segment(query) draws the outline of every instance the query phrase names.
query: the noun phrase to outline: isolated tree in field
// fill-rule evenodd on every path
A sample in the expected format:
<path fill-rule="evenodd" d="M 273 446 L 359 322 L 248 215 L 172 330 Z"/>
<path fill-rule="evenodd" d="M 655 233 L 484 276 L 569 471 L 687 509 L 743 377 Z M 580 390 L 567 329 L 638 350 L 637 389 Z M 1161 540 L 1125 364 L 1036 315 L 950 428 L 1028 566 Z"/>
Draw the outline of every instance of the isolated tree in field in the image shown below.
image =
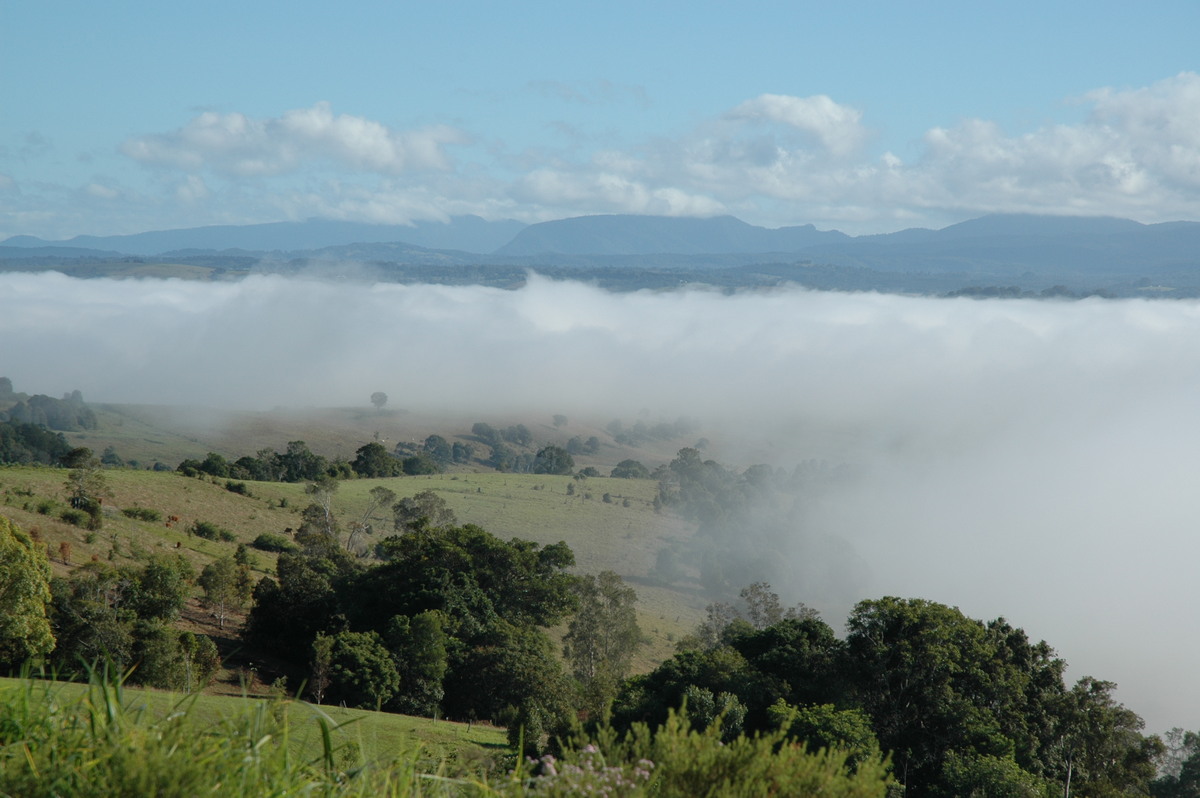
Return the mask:
<path fill-rule="evenodd" d="M 377 411 L 381 411 L 388 401 L 388 397 L 386 393 L 381 391 L 372 393 L 370 399 Z"/>
<path fill-rule="evenodd" d="M 604 571 L 599 576 L 585 575 L 574 585 L 580 604 L 564 638 L 564 656 L 583 691 L 585 704 L 590 714 L 601 715 L 615 695 L 622 680 L 628 675 L 633 655 L 643 639 L 636 617 L 636 594 L 614 571 Z"/>
<path fill-rule="evenodd" d="M 13 667 L 33 657 L 49 653 L 56 646 L 47 615 L 47 607 L 52 599 L 50 588 L 50 566 L 43 546 L 36 543 L 7 518 L 0 516 L 0 667 Z"/>
<path fill-rule="evenodd" d="M 101 469 L 100 461 L 92 455 L 90 450 L 83 450 L 88 454 L 75 459 L 78 464 L 69 473 L 65 485 L 70 505 L 75 509 L 82 510 L 90 517 L 87 525 L 88 530 L 99 530 L 102 526 L 102 501 L 112 495 Z"/>

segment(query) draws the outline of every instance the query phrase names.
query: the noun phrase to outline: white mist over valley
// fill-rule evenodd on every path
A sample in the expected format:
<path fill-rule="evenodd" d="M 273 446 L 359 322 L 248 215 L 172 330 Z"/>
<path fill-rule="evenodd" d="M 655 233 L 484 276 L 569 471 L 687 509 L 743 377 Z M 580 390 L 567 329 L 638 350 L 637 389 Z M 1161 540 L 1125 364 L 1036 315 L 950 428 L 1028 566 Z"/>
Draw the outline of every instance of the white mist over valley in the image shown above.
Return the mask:
<path fill-rule="evenodd" d="M 1200 726 L 1200 691 L 1191 675 L 1200 648 L 1193 633 L 1195 562 L 1200 561 L 1200 437 L 1195 398 L 1200 390 L 1200 302 L 1100 299 L 1061 301 L 948 299 L 782 289 L 738 292 L 691 289 L 611 293 L 584 283 L 531 277 L 519 290 L 252 277 L 228 284 L 163 280 L 78 280 L 55 274 L 0 273 L 0 372 L 20 387 L 53 394 L 80 389 L 88 401 L 247 409 L 365 405 L 372 391 L 387 391 L 391 406 L 425 412 L 655 419 L 693 418 L 712 443 L 705 456 L 741 468 L 760 462 L 788 469 L 808 460 L 850 466 L 852 475 L 808 502 L 799 523 L 849 543 L 862 564 L 854 597 L 917 596 L 957 606 L 974 618 L 1004 617 L 1055 646 L 1077 676 L 1088 674 L 1118 682 L 1120 700 L 1146 718 L 1149 730 Z M 800 585 L 777 585 L 782 594 L 814 604 Z M 847 607 L 822 607 L 837 628 Z"/>

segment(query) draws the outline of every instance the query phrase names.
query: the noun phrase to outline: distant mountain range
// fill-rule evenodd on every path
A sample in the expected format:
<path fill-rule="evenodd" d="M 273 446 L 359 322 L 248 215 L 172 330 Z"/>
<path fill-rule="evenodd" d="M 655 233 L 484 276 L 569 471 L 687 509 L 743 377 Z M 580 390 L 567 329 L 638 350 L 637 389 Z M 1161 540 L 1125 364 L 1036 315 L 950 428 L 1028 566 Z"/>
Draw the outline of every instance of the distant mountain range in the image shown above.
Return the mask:
<path fill-rule="evenodd" d="M 888 234 L 853 237 L 837 231 L 820 231 L 809 225 L 771 229 L 751 225 L 733 217 L 688 218 L 618 215 L 587 216 L 528 225 L 510 220 L 491 222 L 470 215 L 405 226 L 319 220 L 240 226 L 217 226 L 116 236 L 81 236 L 58 243 L 22 235 L 0 242 L 0 269 L 47 269 L 78 262 L 100 263 L 128 259 L 200 265 L 231 274 L 265 271 L 296 273 L 313 264 L 349 263 L 368 264 L 383 280 L 396 273 L 436 280 L 438 268 L 455 269 L 459 275 L 477 274 L 480 268 L 505 269 L 506 281 L 520 268 L 596 271 L 610 270 L 702 273 L 749 268 L 766 264 L 821 266 L 823 275 L 845 273 L 845 285 L 894 284 L 885 274 L 924 275 L 922 285 L 1064 285 L 1080 287 L 1107 285 L 1162 285 L 1200 290 L 1200 222 L 1177 222 L 1147 225 L 1119 218 L 1008 214 L 986 216 L 937 230 L 911 229 Z M 112 268 L 86 271 L 86 277 L 117 273 Z"/>
<path fill-rule="evenodd" d="M 509 241 L 527 225 L 511 220 L 490 222 L 476 216 L 458 216 L 447 222 L 417 222 L 412 225 L 380 225 L 330 220 L 314 219 L 303 222 L 281 222 L 239 226 L 225 225 L 108 236 L 78 236 L 65 241 L 50 242 L 31 236 L 15 236 L 0 243 L 0 247 L 40 248 L 51 247 L 57 250 L 67 247 L 139 256 L 153 256 L 171 252 L 205 250 L 213 251 L 240 250 L 259 253 L 312 250 L 344 244 L 401 242 L 427 248 L 456 249 L 471 252 L 491 252 Z"/>

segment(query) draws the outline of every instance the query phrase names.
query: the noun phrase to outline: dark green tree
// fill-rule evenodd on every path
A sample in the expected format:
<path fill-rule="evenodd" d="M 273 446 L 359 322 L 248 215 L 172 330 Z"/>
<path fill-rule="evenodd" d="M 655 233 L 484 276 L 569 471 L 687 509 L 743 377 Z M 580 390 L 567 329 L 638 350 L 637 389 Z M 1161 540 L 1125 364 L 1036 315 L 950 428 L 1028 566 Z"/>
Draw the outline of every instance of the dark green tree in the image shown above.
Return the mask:
<path fill-rule="evenodd" d="M 411 617 L 401 615 L 395 616 L 388 622 L 383 636 L 385 643 L 393 655 L 400 678 L 400 688 L 391 705 L 402 714 L 433 716 L 439 712 L 444 693 L 443 683 L 448 667 L 448 637 L 444 629 L 444 616 L 440 611 L 430 610 Z"/>
<path fill-rule="evenodd" d="M 330 671 L 330 686 L 335 695 L 351 706 L 377 710 L 390 699 L 400 687 L 400 681 L 393 659 L 377 633 L 343 631 L 333 637 Z"/>
<path fill-rule="evenodd" d="M 382 478 L 399 476 L 403 471 L 403 462 L 388 452 L 385 446 L 378 442 L 373 441 L 364 445 L 357 450 L 355 459 L 351 463 L 351 467 L 358 476 L 369 478 Z"/>
<path fill-rule="evenodd" d="M 124 670 L 130 663 L 136 614 L 125 605 L 129 585 L 128 576 L 107 563 L 89 562 L 75 569 L 68 578 L 54 578 L 51 584 L 52 601 L 50 618 L 57 645 L 51 654 L 51 664 L 60 675 L 67 677 L 85 675 L 89 664 L 108 661 L 118 670 Z"/>
<path fill-rule="evenodd" d="M 563 448 L 551 445 L 545 447 L 538 451 L 534 461 L 533 473 L 542 474 L 568 475 L 572 473 L 575 465 L 573 457 Z"/>

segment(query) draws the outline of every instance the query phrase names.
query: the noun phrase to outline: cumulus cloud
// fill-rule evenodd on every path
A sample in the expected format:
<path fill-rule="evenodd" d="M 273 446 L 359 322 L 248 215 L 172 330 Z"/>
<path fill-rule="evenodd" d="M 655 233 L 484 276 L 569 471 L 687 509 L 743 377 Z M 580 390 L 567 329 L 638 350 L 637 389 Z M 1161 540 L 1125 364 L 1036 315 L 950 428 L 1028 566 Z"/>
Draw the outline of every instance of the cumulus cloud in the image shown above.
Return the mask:
<path fill-rule="evenodd" d="M 516 292 L 474 287 L 374 285 L 260 278 L 220 285 L 166 281 L 77 281 L 58 275 L 0 275 L 0 338 L 6 342 L 0 371 L 24 388 L 58 394 L 79 387 L 90 400 L 266 407 L 277 405 L 361 405 L 372 391 L 384 390 L 413 410 L 629 419 L 647 409 L 655 418 L 697 417 L 717 459 L 743 465 L 762 461 L 787 468 L 810 458 L 852 466 L 855 476 L 808 502 L 802 519 L 806 527 L 853 544 L 869 573 L 868 595 L 917 595 L 959 606 L 975 618 L 1002 615 L 1059 648 L 1077 675 L 1088 673 L 1121 683 L 1121 700 L 1147 717 L 1152 730 L 1192 725 L 1200 704 L 1192 666 L 1200 657 L 1200 641 L 1190 634 L 1199 543 L 1193 531 L 1200 508 L 1200 430 L 1194 422 L 1194 398 L 1200 391 L 1200 303 L 1185 301 L 977 301 L 782 290 L 725 295 L 701 290 L 610 294 L 588 285 L 534 278 Z M 806 585 L 778 586 L 802 598 Z"/>
<path fill-rule="evenodd" d="M 1147 222 L 1200 218 L 1200 74 L 1186 72 L 1141 88 L 1100 88 L 1073 99 L 1086 111 L 1080 121 L 1011 132 L 985 117 L 931 125 L 911 153 L 877 152 L 868 109 L 853 108 L 825 95 L 762 94 L 713 113 L 690 128 L 629 144 L 613 145 L 619 138 L 578 127 L 564 149 L 526 142 L 489 140 L 485 124 L 400 130 L 361 116 L 335 113 L 326 102 L 263 119 L 239 113 L 203 112 L 180 129 L 128 139 L 120 149 L 137 163 L 183 173 L 143 192 L 137 207 L 160 227 L 323 215 L 394 223 L 464 213 L 535 221 L 593 213 L 640 213 L 685 216 L 729 213 L 767 227 L 807 223 L 852 233 L 875 232 L 909 226 L 938 226 L 991 212 L 1067 213 L 1124 216 Z M 78 208 L 60 210 L 59 235 L 106 231 L 66 226 L 75 215 L 110 219 L 99 197 L 88 197 L 81 188 L 22 186 L 27 207 L 62 208 L 55 192 L 75 195 Z M 572 104 L 638 101 L 636 90 L 602 82 L 578 84 L 534 83 L 529 88 Z M 43 232 L 6 223 L 11 232 Z"/>
<path fill-rule="evenodd" d="M 254 119 L 240 113 L 204 112 L 177 131 L 128 139 L 122 146 L 122 152 L 135 160 L 152 165 L 164 165 L 191 171 L 207 170 L 241 177 L 278 175 L 328 160 L 350 170 L 394 174 L 417 170 L 444 170 L 452 164 L 445 147 L 466 141 L 463 132 L 442 124 L 409 131 L 397 131 L 371 119 L 345 114 L 334 115 L 328 103 L 321 102 L 309 108 L 290 110 L 278 118 Z"/>
<path fill-rule="evenodd" d="M 648 213 L 643 197 L 665 190 L 704 199 L 707 205 L 765 224 L 815 223 L 852 232 L 871 232 L 905 223 L 932 226 L 990 212 L 1070 213 L 1126 216 L 1148 222 L 1200 217 L 1200 76 L 1187 72 L 1141 89 L 1092 91 L 1078 101 L 1091 107 L 1085 120 L 1010 135 L 991 119 L 966 119 L 950 127 L 932 126 L 923 138 L 917 156 L 907 161 L 890 152 L 872 156 L 867 145 L 873 137 L 860 112 L 823 95 L 805 97 L 765 94 L 745 102 L 672 139 L 659 139 L 640 149 L 580 163 L 555 163 L 538 171 L 533 185 L 523 181 L 519 200 L 561 204 L 586 213 L 590 192 L 602 199 L 606 209 Z M 638 186 L 638 191 L 613 192 L 613 174 L 619 175 L 619 186 Z M 615 173 L 609 163 L 620 160 L 621 169 Z"/>
<path fill-rule="evenodd" d="M 829 153 L 840 156 L 853 152 L 860 146 L 866 134 L 861 125 L 861 111 L 837 103 L 825 95 L 818 95 L 804 98 L 777 94 L 764 94 L 738 106 L 727 113 L 726 117 L 731 120 L 780 123 L 812 135 Z"/>

